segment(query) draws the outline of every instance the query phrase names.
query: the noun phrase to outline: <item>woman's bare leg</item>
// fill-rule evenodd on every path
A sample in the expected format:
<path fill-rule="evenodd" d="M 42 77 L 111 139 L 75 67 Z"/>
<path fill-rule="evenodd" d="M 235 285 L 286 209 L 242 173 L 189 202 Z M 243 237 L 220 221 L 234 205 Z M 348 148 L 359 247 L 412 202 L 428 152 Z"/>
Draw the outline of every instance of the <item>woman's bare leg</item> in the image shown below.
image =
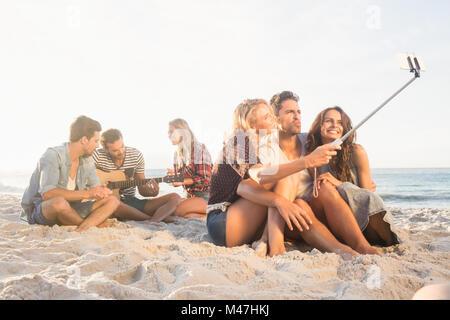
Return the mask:
<path fill-rule="evenodd" d="M 279 212 L 276 208 L 268 208 L 268 236 L 269 256 L 279 255 L 286 252 L 284 241 L 285 222 Z M 294 174 L 278 181 L 278 183 L 273 187 L 273 192 L 284 197 L 290 201 L 294 201 L 297 193 L 299 181 L 299 174 Z"/>
<path fill-rule="evenodd" d="M 264 224 L 267 219 L 267 207 L 255 203 L 243 198 L 241 198 L 236 201 L 228 208 L 226 224 L 226 243 L 227 247 L 232 247 L 250 243 L 258 238 L 264 227 Z"/>
<path fill-rule="evenodd" d="M 205 219 L 206 213 L 207 202 L 201 198 L 197 197 L 193 197 L 184 200 L 178 205 L 174 213 L 174 215 L 181 217 L 188 218 L 192 218 L 192 217 Z"/>
<path fill-rule="evenodd" d="M 206 215 L 205 214 L 193 213 L 187 213 L 183 218 L 189 219 L 192 218 L 197 218 L 205 220 L 206 219 Z"/>
<path fill-rule="evenodd" d="M 369 223 L 365 230 L 364 230 L 363 234 L 370 244 L 381 244 L 389 246 L 394 242 L 391 231 L 389 226 L 383 219 L 385 212 L 382 212 L 369 217 Z M 316 201 L 312 198 L 310 205 L 318 220 L 320 220 L 324 225 L 328 227 L 328 224 L 323 206 L 320 201 Z"/>
<path fill-rule="evenodd" d="M 181 203 L 181 198 L 178 194 L 174 193 L 170 193 L 156 198 L 149 199 L 144 207 L 143 212 L 152 217 L 148 220 L 151 222 L 159 222 L 163 220 L 174 213 L 177 207 Z"/>
<path fill-rule="evenodd" d="M 381 255 L 378 249 L 370 245 L 362 233 L 352 212 L 348 205 L 342 198 L 334 186 L 327 182 L 322 182 L 320 188 L 318 198 L 312 197 L 312 202 L 316 201 L 320 201 L 321 205 L 323 206 L 327 221 L 330 228 L 334 235 L 341 239 L 353 249 L 362 254 L 372 254 Z"/>
<path fill-rule="evenodd" d="M 260 239 L 257 240 L 252 243 L 252 247 L 255 251 L 257 255 L 261 257 L 265 257 L 267 255 L 268 247 L 268 224 L 266 221 L 265 226 L 265 227 L 262 235 Z"/>
<path fill-rule="evenodd" d="M 309 205 L 318 220 L 322 222 L 327 228 L 329 228 L 328 223 L 323 205 L 321 202 L 312 196 L 311 197 L 311 201 L 310 199 Z"/>
<path fill-rule="evenodd" d="M 313 247 L 325 252 L 332 252 L 341 255 L 345 258 L 350 258 L 354 256 L 358 256 L 360 254 L 349 247 L 350 246 L 345 245 L 338 241 L 325 225 L 320 222 L 315 216 L 309 205 L 304 201 L 300 199 L 296 199 L 294 204 L 296 204 L 307 212 L 313 222 L 310 226 L 309 230 L 304 230 L 301 232 L 295 228 L 293 231 L 287 230 L 285 234 L 291 238 L 297 238 L 301 237 L 306 243 Z"/>
<path fill-rule="evenodd" d="M 290 238 L 297 239 L 301 238 L 308 244 L 313 247 L 325 252 L 332 252 L 340 255 L 347 259 L 360 254 L 348 246 L 339 242 L 329 230 L 321 221 L 317 219 L 310 207 L 306 202 L 300 199 L 298 199 L 294 202 L 303 209 L 307 211 L 313 222 L 309 227 L 311 228 L 302 232 L 296 229 L 292 231 L 285 229 L 285 235 Z M 259 240 L 254 242 L 252 246 L 259 256 L 265 256 L 267 252 L 268 232 L 268 224 L 267 222 L 263 234 Z M 281 254 L 285 252 L 284 244 L 281 248 L 277 247 L 271 251 L 272 255 Z M 277 210 L 274 208 L 274 216 L 280 216 Z"/>
<path fill-rule="evenodd" d="M 276 208 L 270 207 L 272 208 L 268 208 L 268 238 L 269 256 L 273 257 L 272 256 L 284 254 L 286 250 L 284 242 L 285 222 L 281 216 Z"/>

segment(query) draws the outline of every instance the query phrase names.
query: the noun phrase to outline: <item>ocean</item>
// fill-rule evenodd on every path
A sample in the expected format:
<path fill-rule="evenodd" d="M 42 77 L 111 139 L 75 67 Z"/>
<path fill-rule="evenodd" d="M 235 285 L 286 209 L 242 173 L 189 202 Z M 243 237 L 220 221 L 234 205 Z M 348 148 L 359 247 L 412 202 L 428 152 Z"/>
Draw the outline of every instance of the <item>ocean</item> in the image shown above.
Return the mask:
<path fill-rule="evenodd" d="M 450 208 L 450 168 L 417 168 L 413 169 L 371 169 L 373 179 L 377 185 L 377 192 L 389 207 L 426 208 Z"/>
<path fill-rule="evenodd" d="M 373 179 L 377 185 L 377 192 L 385 202 L 386 206 L 390 207 L 413 208 L 450 208 L 450 168 L 383 169 L 377 168 L 371 170 Z M 11 172 L 0 172 L 0 193 L 17 194 L 22 194 L 28 184 L 31 173 Z M 172 192 L 183 193 L 182 187 L 175 188 L 169 185 L 162 183 L 160 186 L 160 193 L 163 194 Z M 160 177 L 165 175 L 166 169 L 152 169 L 146 171 L 146 177 Z"/>

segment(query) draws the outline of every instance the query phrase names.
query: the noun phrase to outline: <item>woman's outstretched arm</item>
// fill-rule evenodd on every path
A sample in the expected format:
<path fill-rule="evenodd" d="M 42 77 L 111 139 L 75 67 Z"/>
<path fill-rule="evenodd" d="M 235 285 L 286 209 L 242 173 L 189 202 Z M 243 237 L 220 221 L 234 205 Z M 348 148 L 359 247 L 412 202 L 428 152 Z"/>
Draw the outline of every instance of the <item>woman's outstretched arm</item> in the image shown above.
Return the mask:
<path fill-rule="evenodd" d="M 340 150 L 341 146 L 331 146 L 327 144 L 316 148 L 311 154 L 289 162 L 280 164 L 272 165 L 269 167 L 254 167 L 250 169 L 250 174 L 253 180 L 262 185 L 267 184 L 275 183 L 284 178 L 298 172 L 308 168 L 319 167 L 326 164 L 330 161 L 331 157 L 337 154 L 336 150 Z"/>

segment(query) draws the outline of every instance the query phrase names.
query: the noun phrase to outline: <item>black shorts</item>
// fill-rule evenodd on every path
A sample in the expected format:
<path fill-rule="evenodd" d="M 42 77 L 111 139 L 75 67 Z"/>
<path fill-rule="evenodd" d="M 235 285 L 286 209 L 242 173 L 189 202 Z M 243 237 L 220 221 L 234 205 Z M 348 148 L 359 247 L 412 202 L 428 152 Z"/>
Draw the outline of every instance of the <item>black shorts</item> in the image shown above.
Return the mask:
<path fill-rule="evenodd" d="M 144 208 L 148 200 L 149 199 L 140 199 L 133 196 L 121 196 L 120 199 L 122 202 L 142 212 L 144 211 Z"/>

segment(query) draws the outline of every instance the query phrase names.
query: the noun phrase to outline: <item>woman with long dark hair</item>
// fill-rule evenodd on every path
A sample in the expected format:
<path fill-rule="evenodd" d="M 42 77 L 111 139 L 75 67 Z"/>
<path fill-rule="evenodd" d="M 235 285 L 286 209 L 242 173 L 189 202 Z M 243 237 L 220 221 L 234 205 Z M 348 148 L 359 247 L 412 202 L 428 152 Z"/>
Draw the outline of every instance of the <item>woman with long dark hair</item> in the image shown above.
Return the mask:
<path fill-rule="evenodd" d="M 390 216 L 387 211 L 381 198 L 375 192 L 376 186 L 371 176 L 367 153 L 361 145 L 355 143 L 355 132 L 342 143 L 341 148 L 328 164 L 323 166 L 319 170 L 320 175 L 317 180 L 319 189 L 319 197 L 312 197 L 310 204 L 317 217 L 325 222 L 330 214 L 319 200 L 320 194 L 320 186 L 326 185 L 334 187 L 348 204 L 354 215 L 361 230 L 369 243 L 388 246 L 399 243 L 397 235 L 391 230 Z M 308 134 L 307 143 L 307 153 L 311 152 L 321 145 L 330 143 L 346 134 L 352 127 L 351 121 L 347 114 L 338 106 L 324 109 L 315 119 Z"/>

